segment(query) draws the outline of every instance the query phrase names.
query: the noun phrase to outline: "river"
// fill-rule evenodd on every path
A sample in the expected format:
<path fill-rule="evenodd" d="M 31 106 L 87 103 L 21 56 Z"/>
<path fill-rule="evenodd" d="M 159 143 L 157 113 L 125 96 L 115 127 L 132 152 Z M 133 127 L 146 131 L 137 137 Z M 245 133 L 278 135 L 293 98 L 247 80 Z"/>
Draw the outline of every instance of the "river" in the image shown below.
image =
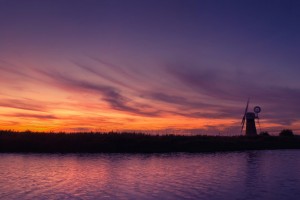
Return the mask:
<path fill-rule="evenodd" d="M 248 200 L 263 199 L 278 200 L 299 199 L 300 193 L 300 150 L 276 150 L 272 151 L 254 151 L 223 153 L 185 154 L 187 153 L 167 154 L 59 154 L 0 154 L 0 200 L 27 199 L 148 199 L 199 199 L 220 200 L 227 199 Z"/>

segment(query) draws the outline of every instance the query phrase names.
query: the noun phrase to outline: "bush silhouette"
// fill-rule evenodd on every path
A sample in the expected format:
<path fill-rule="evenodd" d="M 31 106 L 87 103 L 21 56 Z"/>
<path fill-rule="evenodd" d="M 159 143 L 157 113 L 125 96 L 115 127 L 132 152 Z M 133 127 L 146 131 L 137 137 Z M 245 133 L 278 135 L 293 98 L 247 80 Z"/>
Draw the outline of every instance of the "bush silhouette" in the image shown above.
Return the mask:
<path fill-rule="evenodd" d="M 261 131 L 259 135 L 262 136 L 270 136 L 270 134 L 266 131 L 262 131 L 262 133 Z"/>
<path fill-rule="evenodd" d="M 281 131 L 279 135 L 282 136 L 294 136 L 294 134 L 292 130 L 288 129 L 285 129 Z"/>

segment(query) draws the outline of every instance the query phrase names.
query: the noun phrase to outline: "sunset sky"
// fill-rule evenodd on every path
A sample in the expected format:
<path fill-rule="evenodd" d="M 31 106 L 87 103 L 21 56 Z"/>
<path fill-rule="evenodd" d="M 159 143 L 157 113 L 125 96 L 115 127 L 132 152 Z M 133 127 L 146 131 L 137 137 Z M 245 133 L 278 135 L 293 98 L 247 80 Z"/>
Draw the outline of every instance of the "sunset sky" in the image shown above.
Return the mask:
<path fill-rule="evenodd" d="M 296 134 L 300 132 L 300 1 L 252 0 L 247 1 L 199 0 L 19 0 L 0 0 L 0 129 L 51 131 L 116 131 L 133 130 L 169 132 L 216 134 L 240 134 L 240 124 L 248 97 L 250 97 L 250 109 L 257 105 L 262 107 L 260 118 L 261 131 L 277 132 L 284 128 L 293 129 Z"/>

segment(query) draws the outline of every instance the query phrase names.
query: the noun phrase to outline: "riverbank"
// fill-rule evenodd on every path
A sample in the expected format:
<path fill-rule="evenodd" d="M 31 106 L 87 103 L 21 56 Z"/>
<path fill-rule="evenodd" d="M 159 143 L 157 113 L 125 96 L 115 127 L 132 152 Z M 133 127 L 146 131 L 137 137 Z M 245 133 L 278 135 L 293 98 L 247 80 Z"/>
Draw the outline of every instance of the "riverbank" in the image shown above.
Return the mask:
<path fill-rule="evenodd" d="M 214 136 L 192 136 L 170 135 L 150 135 L 135 133 L 75 133 L 71 134 L 61 133 L 42 133 L 24 132 L 0 131 L 0 152 L 41 153 L 157 153 L 180 152 L 209 152 L 232 151 L 257 150 L 288 149 L 300 149 L 300 137 L 298 136 L 287 137 L 271 136 L 259 136 L 255 137 L 237 136 L 230 137 Z"/>

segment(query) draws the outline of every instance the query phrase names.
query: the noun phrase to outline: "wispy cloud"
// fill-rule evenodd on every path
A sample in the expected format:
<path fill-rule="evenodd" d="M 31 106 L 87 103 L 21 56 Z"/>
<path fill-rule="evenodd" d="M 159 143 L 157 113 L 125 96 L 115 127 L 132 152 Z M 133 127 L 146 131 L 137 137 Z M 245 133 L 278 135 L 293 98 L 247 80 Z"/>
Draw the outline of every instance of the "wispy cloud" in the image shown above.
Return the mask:
<path fill-rule="evenodd" d="M 50 114 L 37 114 L 21 113 L 14 113 L 12 114 L 6 114 L 5 116 L 9 117 L 24 118 L 32 118 L 42 120 L 48 120 L 59 119 L 55 116 Z"/>
<path fill-rule="evenodd" d="M 2 72 L 0 75 L 3 74 L 11 76 L 16 76 L 19 78 L 23 79 L 40 80 L 39 78 L 31 74 L 30 72 L 32 72 L 31 69 L 25 66 L 20 67 L 20 66 L 17 65 L 7 61 L 3 59 L 0 59 L 0 72 Z M 20 79 L 14 79 L 15 82 L 19 80 Z M 4 76 L 3 78 L 5 78 Z"/>
<path fill-rule="evenodd" d="M 31 111 L 40 111 L 42 112 L 47 111 L 46 107 L 43 105 L 42 105 L 36 101 L 31 99 L 11 99 L 5 98 L 7 99 L 1 99 L 0 102 L 0 106 L 3 107 L 19 109 Z"/>
<path fill-rule="evenodd" d="M 223 107 L 217 113 L 210 116 L 217 118 L 239 113 L 238 107 L 242 101 L 250 97 L 252 101 L 260 104 L 263 109 L 262 116 L 275 123 L 286 124 L 288 125 L 300 119 L 300 107 L 297 105 L 300 98 L 300 88 L 293 88 L 286 86 L 279 86 L 273 80 L 273 82 L 268 79 L 264 80 L 266 82 L 256 81 L 254 77 L 249 74 L 238 74 L 238 77 L 234 72 L 218 70 L 197 68 L 192 69 L 174 66 L 166 68 L 168 72 L 185 86 L 191 89 L 195 94 L 199 93 L 204 94 L 220 103 L 228 101 L 229 102 L 236 102 L 236 105 L 231 107 L 222 105 Z M 206 115 L 208 117 L 207 113 L 201 113 L 195 112 L 196 116 Z"/>
<path fill-rule="evenodd" d="M 245 72 L 241 73 L 237 71 L 231 70 L 208 68 L 202 67 L 198 65 L 181 64 L 169 65 L 165 68 L 155 68 L 142 82 L 143 76 L 130 67 L 125 70 L 122 66 L 115 65 L 97 58 L 88 57 L 87 61 L 72 61 L 69 71 L 64 71 L 57 68 L 41 68 L 43 67 L 30 68 L 32 72 L 29 77 L 25 72 L 19 72 L 16 69 L 7 67 L 3 61 L 0 70 L 22 77 L 26 77 L 50 86 L 54 86 L 59 90 L 68 91 L 72 94 L 92 94 L 95 98 L 93 104 L 89 105 L 71 100 L 65 104 L 66 109 L 71 109 L 71 106 L 78 104 L 78 109 L 101 110 L 103 101 L 107 104 L 111 112 L 118 111 L 126 113 L 130 115 L 152 117 L 169 117 L 176 116 L 186 118 L 213 120 L 216 119 L 239 120 L 243 112 L 245 101 L 250 96 L 251 102 L 262 106 L 261 121 L 268 124 L 272 123 L 281 126 L 289 126 L 300 120 L 300 109 L 297 105 L 300 98 L 300 89 L 296 87 L 285 86 L 274 83 L 270 81 L 273 76 L 266 76 L 264 80 L 255 81 L 249 73 Z M 33 99 L 5 98 L 0 100 L 0 106 L 9 108 L 50 113 L 54 106 Z M 56 115 L 52 114 L 30 115 L 22 115 L 18 113 L 19 117 L 28 118 L 33 118 L 44 120 L 56 119 Z M 164 79 L 150 79 L 158 75 Z M 76 120 L 72 124 L 73 127 L 77 127 Z M 18 117 L 14 114 L 9 117 Z M 99 104 L 95 103 L 99 98 Z M 202 130 L 214 130 L 211 128 Z M 83 127 L 85 128 L 94 127 L 94 126 Z M 113 123 L 113 119 L 108 122 Z"/>
<path fill-rule="evenodd" d="M 80 80 L 63 74 L 59 72 L 53 71 L 44 71 L 40 70 L 39 72 L 53 81 L 58 87 L 68 90 L 80 92 L 91 92 L 95 94 L 99 94 L 102 100 L 108 103 L 112 109 L 127 112 L 132 114 L 148 116 L 157 116 L 161 113 L 157 110 L 149 111 L 145 111 L 144 106 L 145 105 L 135 102 L 131 99 L 122 95 L 120 90 L 111 86 L 100 84 L 102 83 L 95 83 L 85 80 Z M 146 106 L 149 107 L 151 106 Z"/>
<path fill-rule="evenodd" d="M 300 116 L 300 112 L 294 112 L 297 101 L 300 97 L 300 90 L 297 88 L 281 87 L 268 83 L 262 85 L 246 77 L 250 77 L 247 73 L 239 74 L 233 71 L 219 70 L 197 67 L 193 66 L 192 68 L 174 65 L 170 66 L 158 73 L 165 74 L 165 77 L 172 77 L 180 87 L 179 88 L 162 85 L 162 92 L 155 89 L 145 83 L 136 82 L 136 84 L 143 85 L 145 90 L 136 90 L 130 86 L 115 78 L 120 75 L 111 74 L 97 69 L 87 64 L 83 65 L 77 63 L 80 68 L 104 79 L 109 81 L 107 85 L 102 82 L 98 82 L 75 78 L 65 74 L 55 71 L 39 71 L 45 76 L 51 79 L 60 87 L 69 90 L 74 90 L 84 92 L 92 92 L 100 95 L 102 100 L 108 103 L 112 109 L 126 112 L 137 115 L 150 116 L 160 116 L 162 113 L 194 118 L 220 119 L 225 118 L 239 118 L 242 114 L 245 99 L 249 97 L 260 104 L 263 108 L 262 116 L 275 123 L 282 119 L 281 124 L 285 123 L 290 124 L 298 120 Z M 130 96 L 122 94 L 125 85 L 133 92 Z M 144 104 L 139 103 L 134 100 L 134 96 L 141 98 L 145 100 Z M 170 105 L 167 108 L 162 106 L 159 102 Z M 280 107 L 283 109 L 279 115 L 276 109 Z M 183 87 L 187 88 L 183 94 L 181 90 Z M 134 83 L 135 80 L 130 80 L 127 76 L 126 79 Z M 105 65 L 112 65 L 101 60 Z M 109 85 L 110 81 L 115 86 Z M 118 65 L 113 67 L 119 69 Z M 206 99 L 199 97 L 203 95 Z M 116 69 L 115 73 L 119 73 Z M 210 99 L 213 101 L 206 101 Z"/>

